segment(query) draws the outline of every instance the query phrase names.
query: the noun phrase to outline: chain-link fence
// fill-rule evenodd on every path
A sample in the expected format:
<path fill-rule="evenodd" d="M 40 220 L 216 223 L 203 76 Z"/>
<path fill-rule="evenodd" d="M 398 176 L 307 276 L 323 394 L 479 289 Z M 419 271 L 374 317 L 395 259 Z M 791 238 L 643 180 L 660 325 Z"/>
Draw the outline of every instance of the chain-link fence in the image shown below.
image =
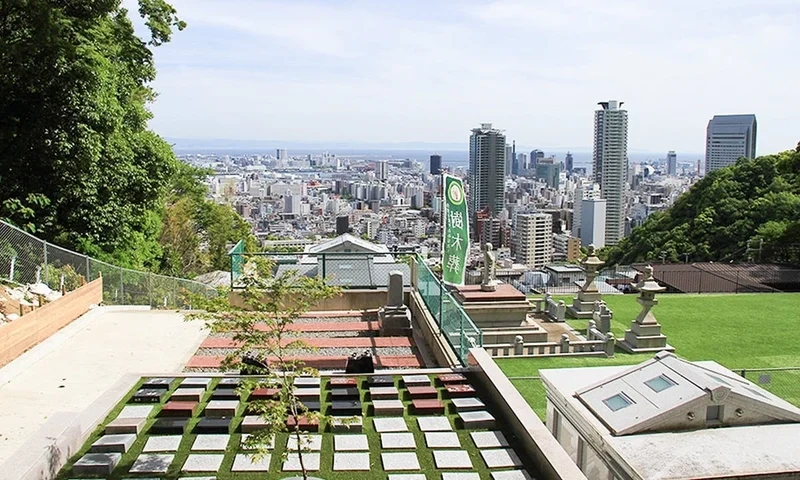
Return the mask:
<path fill-rule="evenodd" d="M 7 223 L 0 221 L 0 279 L 19 284 L 46 283 L 51 289 L 72 291 L 83 283 L 103 277 L 103 303 L 115 305 L 149 305 L 155 308 L 185 308 L 190 306 L 191 294 L 209 297 L 217 295 L 217 290 L 199 282 L 151 273 L 122 268 L 57 246 L 41 240 Z"/>
<path fill-rule="evenodd" d="M 796 406 L 800 407 L 800 367 L 780 367 L 776 368 L 757 368 L 736 370 L 737 373 L 751 382 Z"/>

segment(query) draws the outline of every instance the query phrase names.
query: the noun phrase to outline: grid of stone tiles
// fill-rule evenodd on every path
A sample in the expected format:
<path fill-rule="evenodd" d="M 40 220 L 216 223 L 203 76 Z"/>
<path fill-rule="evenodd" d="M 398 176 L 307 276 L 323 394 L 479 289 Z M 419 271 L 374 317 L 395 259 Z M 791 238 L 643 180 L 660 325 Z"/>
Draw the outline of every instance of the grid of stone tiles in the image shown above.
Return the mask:
<path fill-rule="evenodd" d="M 392 377 L 356 377 L 352 383 L 339 379 L 333 382 L 304 379 L 297 382 L 298 388 L 306 389 L 308 403 L 318 402 L 324 414 L 332 414 L 333 401 L 341 399 L 333 395 L 333 390 L 355 387 L 357 394 L 339 392 L 362 411 L 356 423 L 344 416 L 337 426 L 324 424 L 304 435 L 300 442 L 304 450 L 303 459 L 308 471 L 331 472 L 351 471 L 358 478 L 376 478 L 376 471 L 399 480 L 461 478 L 473 470 L 483 471 L 495 478 L 529 478 L 522 462 L 503 434 L 482 415 L 480 423 L 471 424 L 463 414 L 474 412 L 477 404 L 471 402 L 464 408 L 452 400 L 462 395 L 449 396 L 447 386 L 468 383 L 457 375 L 439 381 L 436 375 L 400 375 Z M 112 474 L 120 478 L 174 474 L 182 476 L 268 472 L 278 478 L 299 468 L 296 439 L 281 435 L 258 458 L 245 444 L 247 425 L 257 427 L 248 414 L 249 398 L 232 397 L 236 379 L 159 379 L 147 379 L 132 393 L 117 417 L 108 420 L 106 433 L 96 437 L 80 455 L 68 478 L 88 478 Z M 445 414 L 414 408 L 417 398 L 440 403 Z M 396 401 L 388 411 L 379 411 L 386 400 Z M 165 407 L 176 397 L 181 404 L 171 409 Z M 194 395 L 199 395 L 197 405 L 185 405 Z M 160 403 L 148 401 L 155 395 L 151 391 L 157 391 Z M 143 403 L 141 393 L 145 389 L 148 400 Z"/>

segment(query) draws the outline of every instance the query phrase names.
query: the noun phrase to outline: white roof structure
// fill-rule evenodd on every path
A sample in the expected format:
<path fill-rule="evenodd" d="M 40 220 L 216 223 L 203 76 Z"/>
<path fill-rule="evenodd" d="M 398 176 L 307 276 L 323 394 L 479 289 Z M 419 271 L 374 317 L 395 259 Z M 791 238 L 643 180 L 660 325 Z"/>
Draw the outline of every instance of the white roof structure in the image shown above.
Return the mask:
<path fill-rule="evenodd" d="M 343 258 L 346 254 L 372 254 L 372 263 L 395 263 L 394 257 L 390 253 L 386 245 L 372 243 L 350 234 L 346 233 L 331 239 L 321 242 L 314 245 L 306 246 L 304 250 L 304 254 L 301 258 L 300 263 L 305 264 L 316 264 L 319 254 L 334 254 L 341 253 Z M 358 255 L 351 255 L 351 258 L 358 258 Z M 367 255 L 362 256 L 366 259 Z"/>
<path fill-rule="evenodd" d="M 661 352 L 652 359 L 600 382 L 575 392 L 575 396 L 615 435 L 624 435 L 652 431 L 674 430 L 677 422 L 687 428 L 694 428 L 698 425 L 711 426 L 723 426 L 729 423 L 737 425 L 763 423 L 766 416 L 771 423 L 800 422 L 800 409 L 730 371 L 685 361 L 668 352 Z M 694 423 L 686 417 L 692 413 L 696 416 L 706 416 L 706 406 L 710 403 L 723 409 L 717 423 L 707 418 L 711 423 L 699 418 Z M 750 417 L 754 422 L 747 422 L 743 413 L 739 415 L 737 409 L 757 409 L 760 415 Z"/>

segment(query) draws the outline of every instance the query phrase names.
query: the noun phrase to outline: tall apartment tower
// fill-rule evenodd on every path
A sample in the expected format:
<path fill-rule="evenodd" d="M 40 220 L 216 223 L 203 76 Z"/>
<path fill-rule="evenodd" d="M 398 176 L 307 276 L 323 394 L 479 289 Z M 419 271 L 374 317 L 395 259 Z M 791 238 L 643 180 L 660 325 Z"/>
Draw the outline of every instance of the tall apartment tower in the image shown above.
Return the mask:
<path fill-rule="evenodd" d="M 437 175 L 441 174 L 442 156 L 437 154 L 435 154 L 430 156 L 430 175 Z"/>
<path fill-rule="evenodd" d="M 601 109 L 595 111 L 594 132 L 593 166 L 594 180 L 601 187 L 601 198 L 606 199 L 606 218 L 605 245 L 616 245 L 624 235 L 625 201 L 627 182 L 628 161 L 627 156 L 627 135 L 628 119 L 627 110 L 620 109 L 624 102 L 612 100 L 607 102 L 599 102 Z"/>
<path fill-rule="evenodd" d="M 669 151 L 667 155 L 667 174 L 671 176 L 677 175 L 677 155 L 675 151 Z"/>
<path fill-rule="evenodd" d="M 380 161 L 376 162 L 375 166 L 375 170 L 376 178 L 381 181 L 384 181 L 388 179 L 388 162 L 384 160 L 385 161 Z"/>
<path fill-rule="evenodd" d="M 709 122 L 707 128 L 705 166 L 705 174 L 735 163 L 741 157 L 756 158 L 757 123 L 755 115 L 748 114 L 746 115 L 715 115 Z"/>
<path fill-rule="evenodd" d="M 491 217 L 497 216 L 504 210 L 505 204 L 504 188 L 505 184 L 506 138 L 502 130 L 494 129 L 491 123 L 484 123 L 478 128 L 472 129 L 470 140 L 469 171 L 469 209 L 471 224 L 474 231 L 477 226 L 477 213 L 486 210 Z"/>
<path fill-rule="evenodd" d="M 537 213 L 533 214 L 520 214 L 516 216 L 515 235 L 514 241 L 516 261 L 532 268 L 540 268 L 552 262 L 553 249 L 553 236 L 552 232 L 553 216 L 547 213 Z"/>
<path fill-rule="evenodd" d="M 580 234 L 581 244 L 587 246 L 591 244 L 598 248 L 606 246 L 604 242 L 607 229 L 605 223 L 607 216 L 607 200 L 596 198 L 581 199 L 581 221 Z"/>
<path fill-rule="evenodd" d="M 568 174 L 571 174 L 574 167 L 574 162 L 573 155 L 569 152 L 567 152 L 565 158 L 565 169 Z"/>

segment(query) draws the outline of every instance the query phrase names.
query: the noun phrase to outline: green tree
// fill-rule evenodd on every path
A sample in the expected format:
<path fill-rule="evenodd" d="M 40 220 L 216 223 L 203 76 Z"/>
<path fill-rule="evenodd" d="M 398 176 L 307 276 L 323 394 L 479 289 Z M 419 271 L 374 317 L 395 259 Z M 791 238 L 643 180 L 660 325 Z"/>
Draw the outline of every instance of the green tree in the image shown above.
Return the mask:
<path fill-rule="evenodd" d="M 140 39 L 119 0 L 0 0 L 0 199 L 0 216 L 50 241 L 134 267 L 154 267 L 161 253 L 158 241 L 162 203 L 165 188 L 177 165 L 169 144 L 146 127 L 151 115 L 146 105 L 156 97 L 150 85 L 156 74 L 151 48 L 169 41 L 174 29 L 183 29 L 185 24 L 177 18 L 175 9 L 163 0 L 139 0 L 139 12 L 152 33 L 148 44 Z"/>
<path fill-rule="evenodd" d="M 246 263 L 240 281 L 243 288 L 236 290 L 234 301 L 227 295 L 210 300 L 200 297 L 194 302 L 205 311 L 189 315 L 186 320 L 203 320 L 211 332 L 231 335 L 236 346 L 222 361 L 222 369 L 240 371 L 244 369 L 259 379 L 245 381 L 239 388 L 241 395 L 249 394 L 254 388 L 278 388 L 272 400 L 250 401 L 249 408 L 263 419 L 268 426 L 250 435 L 246 446 L 259 450 L 256 457 L 267 454 L 267 445 L 275 440 L 276 435 L 287 433 L 297 442 L 303 477 L 307 476 L 302 454 L 308 442 L 307 437 L 301 433 L 300 419 L 319 422 L 324 418 L 320 412 L 310 411 L 296 396 L 294 381 L 298 376 L 317 376 L 318 372 L 297 360 L 295 352 L 313 348 L 304 342 L 291 339 L 290 327 L 301 315 L 310 310 L 320 301 L 340 294 L 340 289 L 326 284 L 322 277 L 304 276 L 293 270 L 277 277 L 270 274 L 275 264 L 262 258 Z M 245 365 L 242 360 L 245 355 L 269 367 Z"/>

